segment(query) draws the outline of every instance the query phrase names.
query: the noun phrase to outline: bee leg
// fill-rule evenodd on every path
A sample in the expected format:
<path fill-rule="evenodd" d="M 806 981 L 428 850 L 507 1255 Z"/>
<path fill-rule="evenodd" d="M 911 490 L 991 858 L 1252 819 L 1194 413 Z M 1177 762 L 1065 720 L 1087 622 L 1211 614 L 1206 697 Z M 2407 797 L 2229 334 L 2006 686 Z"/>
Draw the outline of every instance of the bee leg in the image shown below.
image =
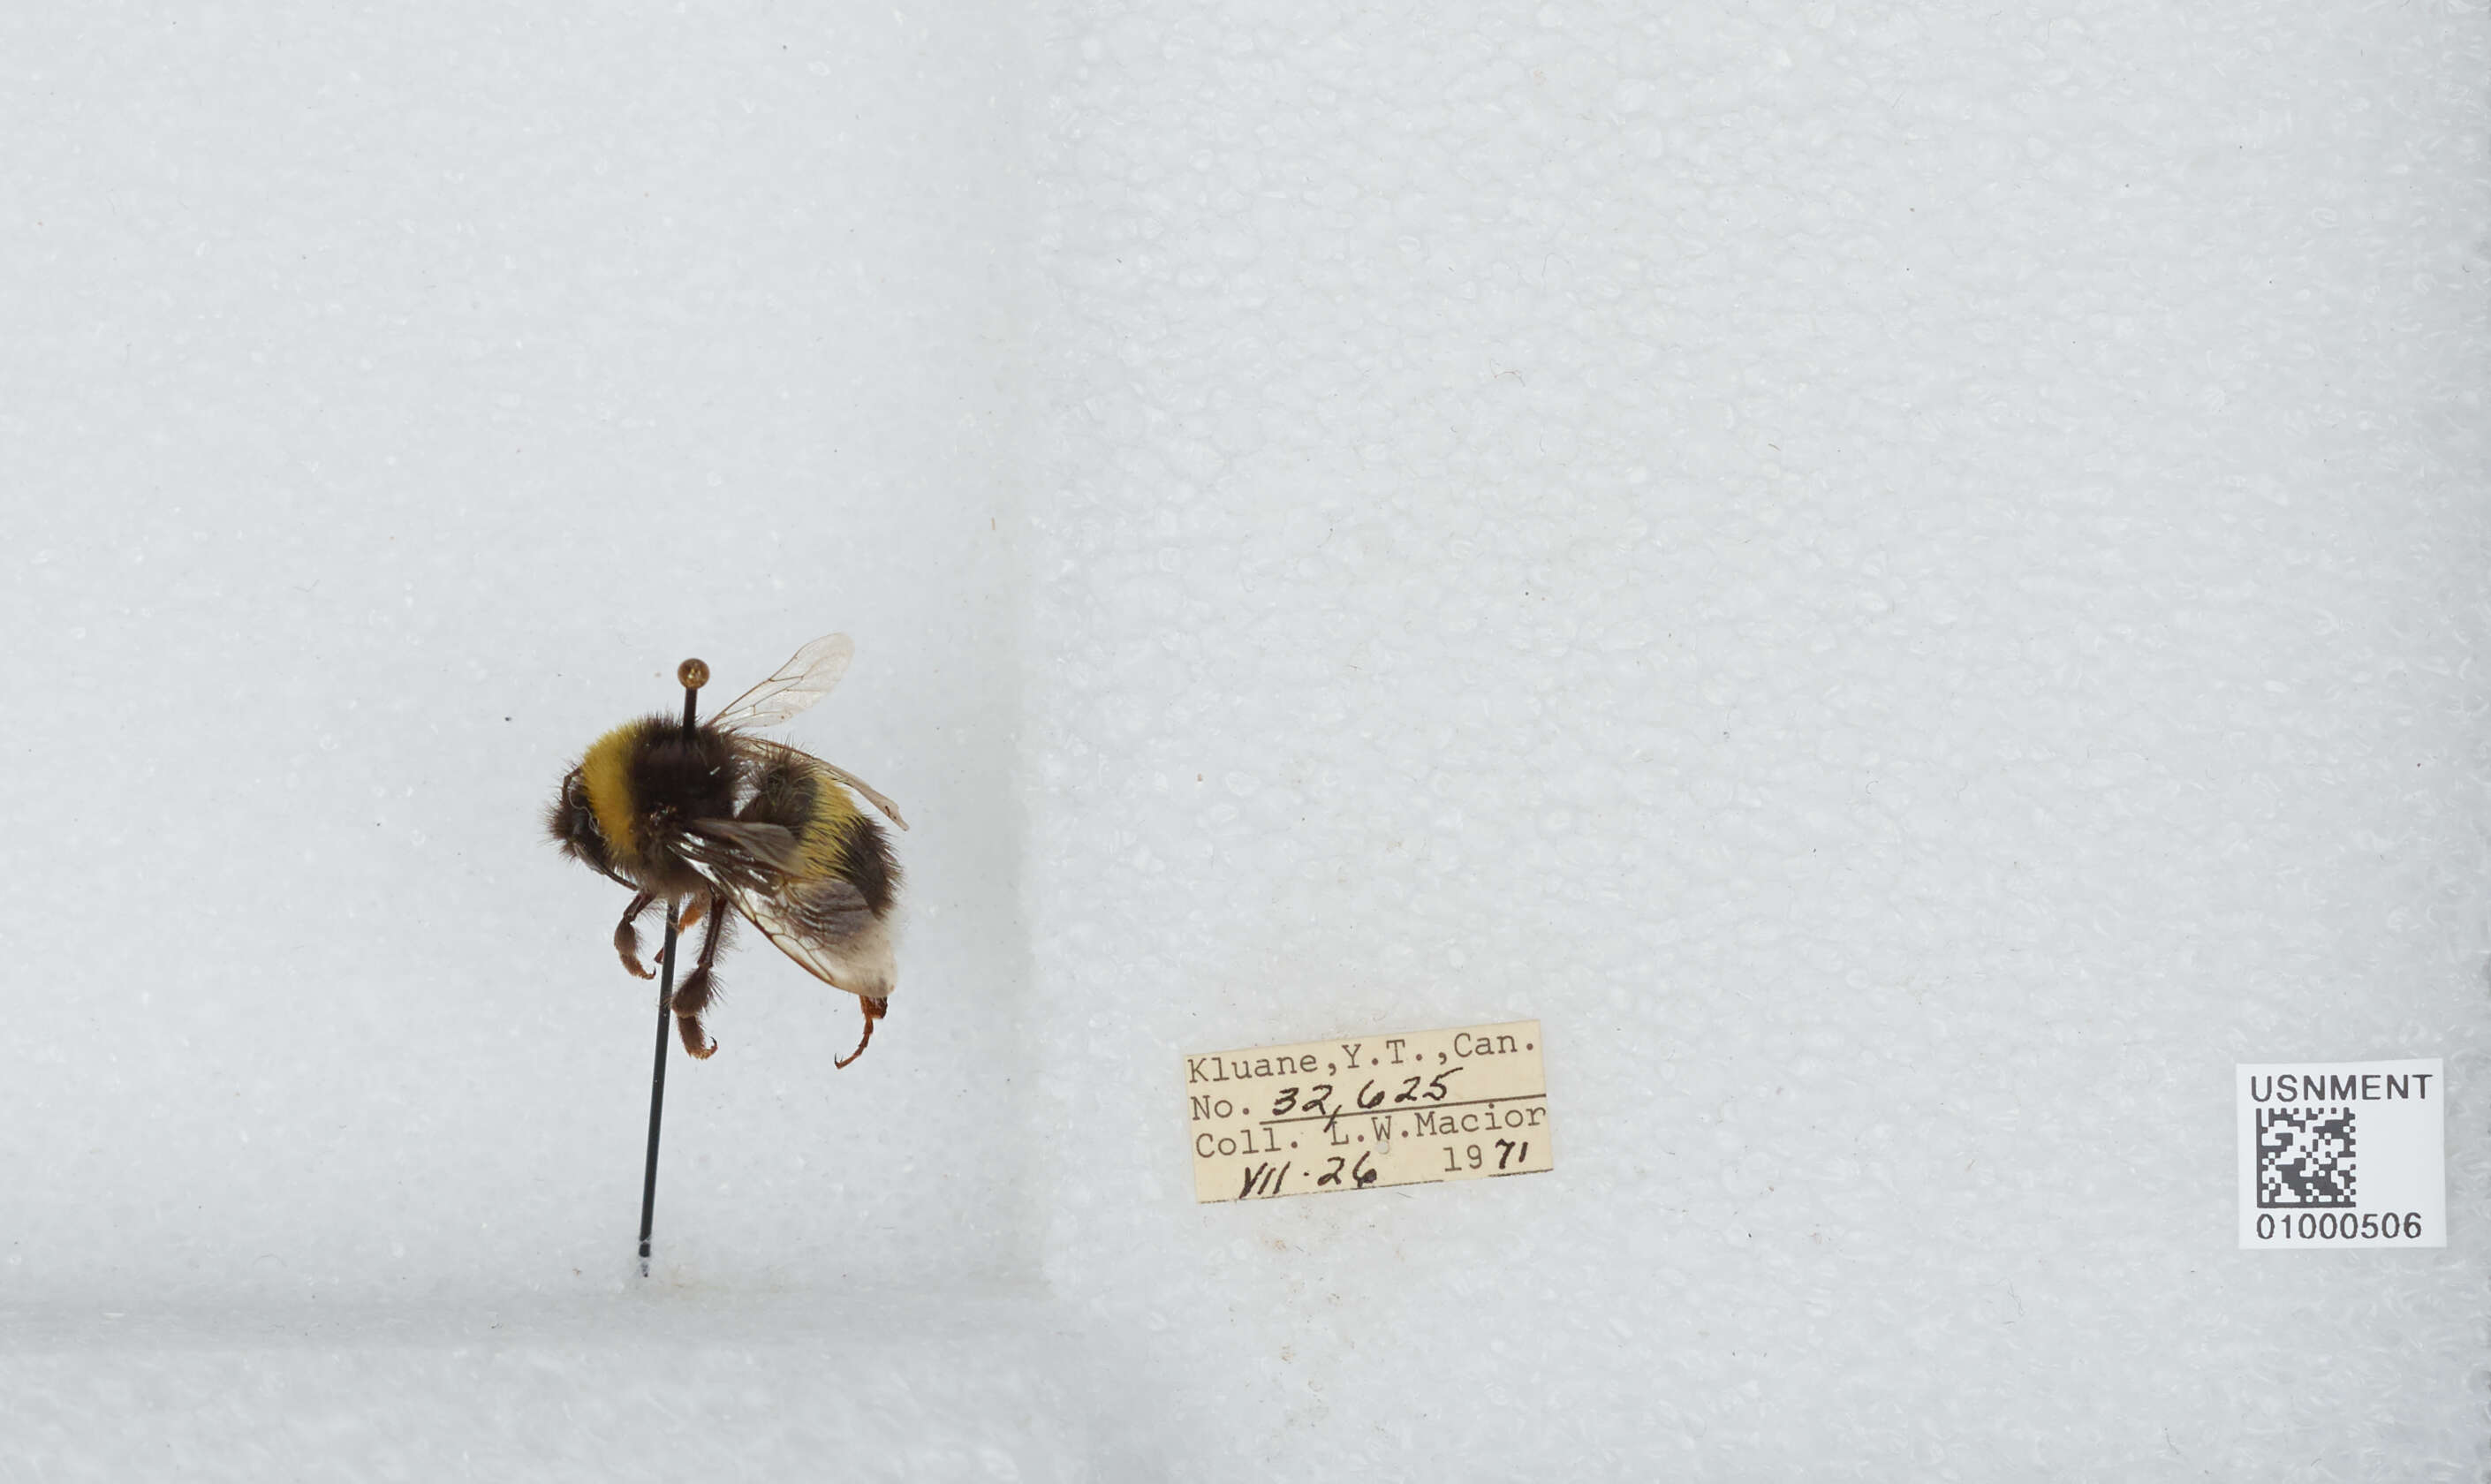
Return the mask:
<path fill-rule="evenodd" d="M 635 923 L 655 900 L 653 893 L 642 892 L 635 895 L 613 934 L 613 944 L 624 966 L 629 972 L 642 978 L 654 978 L 656 974 L 643 966 L 637 955 L 638 940 Z"/>
<path fill-rule="evenodd" d="M 860 996 L 865 1017 L 863 1034 L 856 1049 L 845 1058 L 835 1061 L 835 1067 L 842 1069 L 861 1057 L 870 1040 L 876 1021 L 887 1012 L 887 999 L 870 999 Z"/>
<path fill-rule="evenodd" d="M 710 900 L 707 896 L 695 896 L 689 899 L 689 905 L 682 914 L 677 924 L 679 934 L 689 932 L 702 917 Z M 662 964 L 666 958 L 666 954 L 662 948 L 656 957 L 656 961 Z"/>
<path fill-rule="evenodd" d="M 692 915 L 696 918 L 705 909 L 710 916 L 694 969 L 674 991 L 671 1006 L 676 1014 L 679 1033 L 687 1053 L 697 1059 L 706 1059 L 717 1051 L 717 1043 L 703 1031 L 698 1018 L 713 997 L 712 964 L 723 942 L 726 914 L 712 900 L 695 897 Z"/>

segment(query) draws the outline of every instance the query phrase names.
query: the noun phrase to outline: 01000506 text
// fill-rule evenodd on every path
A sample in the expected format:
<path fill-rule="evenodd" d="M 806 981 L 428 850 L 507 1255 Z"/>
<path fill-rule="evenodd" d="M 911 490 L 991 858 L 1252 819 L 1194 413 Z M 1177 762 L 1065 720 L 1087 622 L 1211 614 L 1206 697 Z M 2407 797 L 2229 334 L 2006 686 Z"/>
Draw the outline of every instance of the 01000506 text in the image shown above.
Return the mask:
<path fill-rule="evenodd" d="M 2420 1240 L 2425 1229 L 2419 1212 L 2393 1213 L 2304 1212 L 2261 1212 L 2255 1221 L 2256 1235 L 2260 1240 L 2291 1239 L 2315 1240 Z"/>

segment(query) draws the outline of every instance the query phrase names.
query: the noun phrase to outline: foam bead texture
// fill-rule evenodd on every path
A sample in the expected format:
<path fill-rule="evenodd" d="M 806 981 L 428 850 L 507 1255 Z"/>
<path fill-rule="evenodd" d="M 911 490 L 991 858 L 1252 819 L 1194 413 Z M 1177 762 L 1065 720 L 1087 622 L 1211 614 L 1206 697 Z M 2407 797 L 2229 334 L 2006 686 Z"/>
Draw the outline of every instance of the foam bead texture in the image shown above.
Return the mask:
<path fill-rule="evenodd" d="M 2484 21 L 2460 11 L 2180 14 L 2118 4 L 1929 17 L 1904 6 L 1274 5 L 1055 6 L 1042 34 L 1040 426 L 1031 709 L 1041 1122 L 1131 1134 L 1053 1147 L 1045 1273 L 1101 1329 L 1149 1333 L 1160 1357 L 1130 1403 L 1201 1477 L 2469 1478 L 2484 1465 L 2483 556 Z M 1544 1021 L 1559 1169 L 1528 1180 L 1195 1208 L 1184 1155 L 1179 1053 L 1529 1016 Z M 2238 1253 L 2231 1068 L 2237 1061 L 2430 1055 L 2448 1058 L 2451 1245 L 2446 1252 Z"/>

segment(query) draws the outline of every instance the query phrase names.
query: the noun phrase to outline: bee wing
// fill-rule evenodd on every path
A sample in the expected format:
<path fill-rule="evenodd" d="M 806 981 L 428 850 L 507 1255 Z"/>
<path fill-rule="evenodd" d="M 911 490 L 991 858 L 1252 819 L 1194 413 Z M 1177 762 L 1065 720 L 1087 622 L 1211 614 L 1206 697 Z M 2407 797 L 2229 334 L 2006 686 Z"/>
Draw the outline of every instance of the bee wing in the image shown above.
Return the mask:
<path fill-rule="evenodd" d="M 769 739 L 749 739 L 740 744 L 749 748 L 767 749 L 777 754 L 793 754 L 805 763 L 870 802 L 904 831 L 910 828 L 891 800 L 853 774 L 791 745 Z"/>
<path fill-rule="evenodd" d="M 828 984 L 870 1000 L 888 999 L 896 977 L 889 927 L 870 910 L 855 885 L 831 877 L 759 877 L 747 872 L 705 872 L 734 909 L 755 924 L 786 956 Z"/>
<path fill-rule="evenodd" d="M 854 657 L 854 642 L 847 634 L 836 633 L 821 637 L 801 648 L 780 669 L 735 700 L 711 718 L 712 725 L 729 730 L 774 726 L 791 719 L 819 702 L 834 689 Z"/>
<path fill-rule="evenodd" d="M 791 889 L 740 901 L 736 905 L 789 957 L 827 983 L 870 1000 L 887 1000 L 896 977 L 889 929 L 867 907 L 855 887 L 843 881 L 815 879 L 791 885 Z"/>
<path fill-rule="evenodd" d="M 704 880 L 738 912 L 755 924 L 788 957 L 825 982 L 870 1000 L 887 999 L 896 976 L 889 929 L 854 884 L 834 875 L 802 873 L 793 836 L 782 827 L 706 818 L 692 823 L 678 849 Z"/>
<path fill-rule="evenodd" d="M 747 859 L 757 860 L 779 872 L 798 870 L 802 858 L 794 834 L 782 826 L 723 819 L 694 820 L 689 828 L 692 838 L 679 848 L 694 861 L 714 868 L 720 874 L 742 874 L 737 868 L 746 866 Z"/>

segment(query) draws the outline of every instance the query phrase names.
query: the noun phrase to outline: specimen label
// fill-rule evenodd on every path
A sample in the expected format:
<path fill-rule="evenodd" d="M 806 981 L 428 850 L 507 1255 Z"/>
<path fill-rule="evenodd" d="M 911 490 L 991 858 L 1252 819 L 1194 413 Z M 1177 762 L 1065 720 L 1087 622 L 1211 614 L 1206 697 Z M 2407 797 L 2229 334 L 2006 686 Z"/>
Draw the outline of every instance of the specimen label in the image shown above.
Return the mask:
<path fill-rule="evenodd" d="M 1198 1203 L 1357 1190 L 1543 1172 L 1553 1167 L 1553 1142 L 1542 1064 L 1539 1022 L 1524 1021 L 1428 1032 L 1358 1034 L 1326 1041 L 1188 1056 L 1183 1060 L 1191 1158 Z"/>

